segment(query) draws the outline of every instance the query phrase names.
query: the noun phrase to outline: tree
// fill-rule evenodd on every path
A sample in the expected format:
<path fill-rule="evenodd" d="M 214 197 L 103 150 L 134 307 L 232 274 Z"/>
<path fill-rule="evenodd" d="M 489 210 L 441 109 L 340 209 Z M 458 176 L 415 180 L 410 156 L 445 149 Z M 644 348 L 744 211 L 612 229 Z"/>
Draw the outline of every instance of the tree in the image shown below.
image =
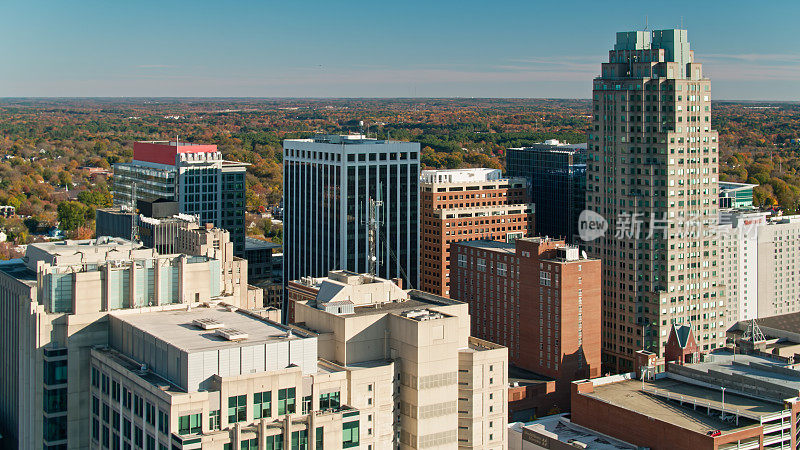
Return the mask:
<path fill-rule="evenodd" d="M 87 207 L 80 203 L 75 201 L 67 201 L 59 204 L 57 208 L 59 222 L 62 230 L 75 230 L 86 223 L 85 218 Z"/>

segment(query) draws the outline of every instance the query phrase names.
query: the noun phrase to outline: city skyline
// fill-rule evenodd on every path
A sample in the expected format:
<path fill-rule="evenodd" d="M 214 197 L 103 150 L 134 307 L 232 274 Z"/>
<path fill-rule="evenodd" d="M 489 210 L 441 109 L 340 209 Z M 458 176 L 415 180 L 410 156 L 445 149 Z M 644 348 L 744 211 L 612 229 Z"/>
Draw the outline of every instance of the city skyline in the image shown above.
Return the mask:
<path fill-rule="evenodd" d="M 691 39 L 715 84 L 715 99 L 800 101 L 800 53 L 773 47 L 775 42 L 792 42 L 792 20 L 800 10 L 800 4 L 774 1 L 743 13 L 744 8 L 679 2 L 669 11 L 635 4 L 610 12 L 603 5 L 580 1 L 570 5 L 503 2 L 490 8 L 477 2 L 414 2 L 397 5 L 360 2 L 346 8 L 325 4 L 300 5 L 241 2 L 234 8 L 202 2 L 162 5 L 149 2 L 103 4 L 94 2 L 67 5 L 33 2 L 4 5 L 1 37 L 16 44 L 0 50 L 8 68 L 0 75 L 0 96 L 223 97 L 512 97 L 589 98 L 591 87 L 587 81 L 598 75 L 595 61 L 605 58 L 615 31 L 682 27 L 691 30 Z"/>

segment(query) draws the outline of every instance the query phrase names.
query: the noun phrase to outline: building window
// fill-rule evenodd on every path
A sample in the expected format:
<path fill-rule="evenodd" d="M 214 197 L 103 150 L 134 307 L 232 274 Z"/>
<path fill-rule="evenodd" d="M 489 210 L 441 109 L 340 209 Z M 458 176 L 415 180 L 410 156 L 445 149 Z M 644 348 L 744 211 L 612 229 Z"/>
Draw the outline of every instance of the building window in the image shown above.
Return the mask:
<path fill-rule="evenodd" d="M 257 450 L 258 448 L 258 438 L 253 438 L 248 440 L 246 439 L 242 440 L 240 446 L 241 450 Z"/>
<path fill-rule="evenodd" d="M 548 272 L 544 271 L 540 272 L 540 285 L 545 286 L 550 286 L 551 284 L 551 274 Z"/>
<path fill-rule="evenodd" d="M 307 430 L 301 430 L 292 432 L 291 437 L 291 450 L 308 450 L 308 434 Z"/>
<path fill-rule="evenodd" d="M 285 389 L 279 389 L 278 394 L 278 415 L 283 415 L 295 412 L 295 388 L 287 388 Z"/>
<path fill-rule="evenodd" d="M 220 410 L 213 410 L 209 412 L 209 426 L 210 430 L 220 430 L 221 428 L 220 414 Z"/>
<path fill-rule="evenodd" d="M 254 404 L 254 419 L 266 418 L 271 417 L 271 391 L 264 391 L 266 392 L 255 393 L 253 398 Z"/>
<path fill-rule="evenodd" d="M 308 395 L 310 396 L 304 396 L 302 402 L 302 412 L 303 414 L 307 414 L 311 411 L 312 407 L 312 396 Z"/>
<path fill-rule="evenodd" d="M 339 408 L 340 404 L 340 392 L 337 391 L 320 395 L 320 406 L 320 410 L 335 409 Z"/>
<path fill-rule="evenodd" d="M 343 439 L 342 448 L 351 448 L 359 446 L 359 421 L 354 421 L 352 422 L 348 422 L 343 424 Z"/>
<path fill-rule="evenodd" d="M 477 258 L 477 270 L 483 272 L 487 271 L 486 270 L 486 260 L 483 258 Z"/>
<path fill-rule="evenodd" d="M 266 450 L 283 450 L 283 434 L 277 434 L 279 435 L 267 436 L 266 441 Z"/>
<path fill-rule="evenodd" d="M 505 263 L 499 262 L 497 264 L 497 275 L 500 276 L 506 276 L 507 272 L 507 266 Z"/>
<path fill-rule="evenodd" d="M 168 434 L 169 432 L 169 414 L 159 409 L 158 414 L 159 418 L 158 429 L 161 433 Z"/>
<path fill-rule="evenodd" d="M 228 402 L 228 423 L 234 423 L 244 421 L 246 420 L 247 413 L 246 412 L 246 395 L 240 395 L 238 396 L 233 396 L 229 397 Z"/>
<path fill-rule="evenodd" d="M 459 254 L 458 257 L 458 266 L 462 268 L 466 268 L 467 266 L 467 256 L 463 254 Z"/>
<path fill-rule="evenodd" d="M 323 427 L 317 427 L 315 433 L 315 449 L 313 450 L 325 450 L 323 449 L 324 439 L 324 434 Z"/>
<path fill-rule="evenodd" d="M 197 434 L 201 432 L 202 428 L 201 422 L 202 418 L 202 413 L 187 415 L 179 417 L 179 434 L 185 435 L 186 434 Z"/>

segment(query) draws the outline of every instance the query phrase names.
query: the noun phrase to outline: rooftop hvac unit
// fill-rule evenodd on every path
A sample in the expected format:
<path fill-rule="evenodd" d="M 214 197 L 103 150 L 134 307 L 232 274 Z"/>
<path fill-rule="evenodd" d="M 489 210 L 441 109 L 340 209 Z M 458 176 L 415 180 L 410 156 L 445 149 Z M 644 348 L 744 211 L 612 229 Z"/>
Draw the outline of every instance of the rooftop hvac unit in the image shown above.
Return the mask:
<path fill-rule="evenodd" d="M 220 328 L 216 330 L 215 334 L 229 341 L 239 341 L 247 339 L 249 335 L 243 331 L 233 328 Z"/>
<path fill-rule="evenodd" d="M 192 324 L 198 327 L 203 329 L 208 330 L 223 328 L 224 324 L 216 319 L 210 318 L 199 318 L 193 320 Z"/>

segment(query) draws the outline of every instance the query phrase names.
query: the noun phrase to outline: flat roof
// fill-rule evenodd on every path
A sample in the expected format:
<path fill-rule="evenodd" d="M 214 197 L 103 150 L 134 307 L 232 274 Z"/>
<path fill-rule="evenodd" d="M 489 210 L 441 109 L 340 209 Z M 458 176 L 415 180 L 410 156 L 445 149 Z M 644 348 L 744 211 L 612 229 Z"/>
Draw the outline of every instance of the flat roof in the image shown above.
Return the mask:
<path fill-rule="evenodd" d="M 740 416 L 738 424 L 721 420 L 718 414 L 707 414 L 707 407 L 721 409 L 721 391 L 698 386 L 667 378 L 661 378 L 645 384 L 645 391 L 642 391 L 642 382 L 637 380 L 628 380 L 593 387 L 595 392 L 582 394 L 628 410 L 690 430 L 704 434 L 710 430 L 720 429 L 723 433 L 755 425 L 756 421 Z M 773 414 L 782 410 L 782 405 L 760 401 L 726 392 L 725 397 L 725 411 L 751 412 L 764 415 Z M 668 393 L 683 399 L 683 405 L 667 398 Z M 697 404 L 697 409 L 694 408 L 693 402 Z"/>
<path fill-rule="evenodd" d="M 508 372 L 508 379 L 509 385 L 513 386 L 515 382 L 520 386 L 526 386 L 545 383 L 552 381 L 554 381 L 554 378 L 548 377 L 513 365 L 509 365 Z"/>
<path fill-rule="evenodd" d="M 249 237 L 245 237 L 245 251 L 252 250 L 270 250 L 276 248 L 282 247 L 278 244 L 267 241 L 260 239 Z"/>
<path fill-rule="evenodd" d="M 291 337 L 287 337 L 288 327 L 239 309 L 232 311 L 224 307 L 215 307 L 200 307 L 187 310 L 186 309 L 138 313 L 134 310 L 127 310 L 112 315 L 117 319 L 188 353 L 233 347 L 245 346 L 259 343 L 308 338 L 293 331 Z M 215 330 L 206 330 L 193 325 L 194 319 L 212 319 L 222 324 L 222 328 L 232 328 L 248 335 L 246 339 L 239 341 L 230 341 L 217 335 Z"/>
<path fill-rule="evenodd" d="M 478 240 L 472 241 L 461 241 L 453 244 L 495 252 L 513 254 L 515 253 L 515 244 L 502 241 Z"/>
<path fill-rule="evenodd" d="M 725 351 L 713 352 L 707 361 L 686 365 L 687 368 L 706 372 L 713 371 L 750 378 L 763 383 L 783 386 L 800 391 L 800 371 L 794 371 L 784 363 L 779 362 L 773 359 L 751 354 L 735 354 Z M 767 370 L 768 366 L 778 369 L 774 371 Z"/>
<path fill-rule="evenodd" d="M 616 439 L 577 425 L 573 423 L 569 420 L 569 414 L 559 414 L 547 416 L 537 420 L 525 423 L 519 422 L 510 424 L 509 428 L 515 429 L 521 431 L 525 428 L 564 443 L 570 444 L 575 441 L 585 444 L 591 449 L 602 450 L 625 450 L 629 449 L 634 450 L 640 448 L 632 444 Z"/>
<path fill-rule="evenodd" d="M 0 261 L 0 272 L 4 272 L 11 277 L 16 279 L 30 286 L 35 286 L 37 281 L 36 273 L 28 268 L 22 259 L 18 258 L 10 259 L 11 260 Z"/>

